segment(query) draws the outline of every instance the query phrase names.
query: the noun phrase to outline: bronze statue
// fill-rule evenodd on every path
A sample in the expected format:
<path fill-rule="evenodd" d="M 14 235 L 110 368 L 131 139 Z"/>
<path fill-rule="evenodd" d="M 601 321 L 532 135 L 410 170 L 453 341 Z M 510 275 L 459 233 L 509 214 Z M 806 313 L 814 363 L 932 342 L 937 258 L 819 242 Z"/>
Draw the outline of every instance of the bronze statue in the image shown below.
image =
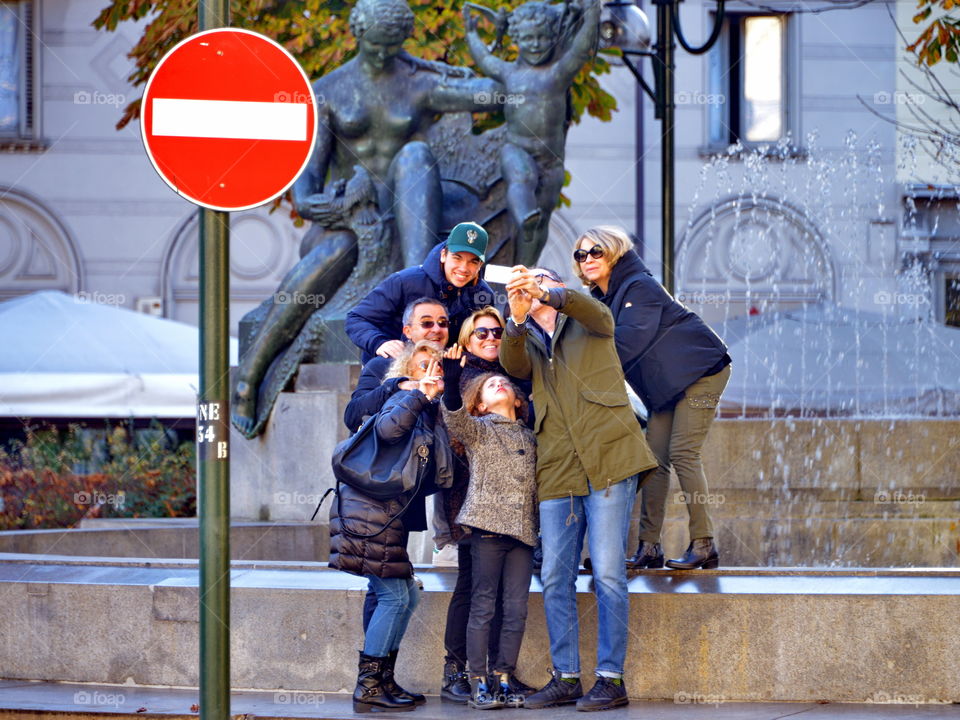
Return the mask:
<path fill-rule="evenodd" d="M 257 391 L 271 362 L 295 337 L 313 311 L 335 296 L 348 279 L 365 291 L 397 265 L 390 245 L 399 245 L 400 266 L 418 265 L 439 239 L 442 197 L 438 167 L 430 147 L 420 138 L 441 113 L 490 109 L 498 89 L 494 80 L 473 77 L 468 69 L 423 61 L 401 50 L 403 42 L 412 34 L 414 15 L 404 0 L 359 0 L 350 15 L 350 27 L 358 42 L 358 55 L 314 84 L 319 124 L 316 149 L 309 165 L 293 187 L 294 202 L 300 216 L 313 222 L 301 245 L 301 260 L 282 281 L 277 295 L 289 301 L 270 305 L 253 341 L 240 360 L 232 402 L 232 420 L 239 430 L 250 437 L 257 424 Z M 369 265 L 367 276 L 350 278 L 358 263 L 358 239 L 350 226 L 352 220 L 343 209 L 345 188 L 339 182 L 351 180 L 355 165 L 366 172 L 360 183 L 375 195 L 375 214 L 388 231 L 382 239 L 385 245 Z"/>
<path fill-rule="evenodd" d="M 278 394 L 287 386 L 302 362 L 315 362 L 347 341 L 338 328 L 346 312 L 392 271 L 419 264 L 450 227 L 465 219 L 473 219 L 490 231 L 488 262 L 534 265 L 547 238 L 550 215 L 557 202 L 563 180 L 564 143 L 569 122 L 569 86 L 595 48 L 600 7 L 598 0 L 570 0 L 560 5 L 529 1 L 512 12 L 483 10 L 497 27 L 497 42 L 488 50 L 477 37 L 475 19 L 465 10 L 470 51 L 488 78 L 475 77 L 470 69 L 419 59 L 402 50 L 402 44 L 412 33 L 414 15 L 404 0 L 358 0 L 350 15 L 350 27 L 359 44 L 356 57 L 315 82 L 319 135 L 314 156 L 292 188 L 296 210 L 312 224 L 301 243 L 299 262 L 286 276 L 274 296 L 246 316 L 241 324 L 241 360 L 236 373 L 231 415 L 234 425 L 248 438 L 260 433 Z M 504 108 L 506 125 L 475 135 L 471 112 Z M 520 58 L 511 64 L 494 56 L 506 31 L 520 47 Z"/>
<path fill-rule="evenodd" d="M 524 4 L 513 11 L 492 16 L 486 8 L 467 3 L 463 11 L 469 49 L 481 71 L 502 83 L 506 92 L 503 98 L 507 132 L 500 155 L 502 175 L 507 185 L 506 199 L 511 216 L 520 233 L 514 256 L 515 263 L 534 266 L 548 237 L 550 215 L 557 203 L 564 179 L 564 150 L 568 126 L 567 93 L 576 75 L 595 52 L 598 36 L 600 5 L 599 0 L 586 0 L 583 7 L 573 4 L 553 5 L 535 0 Z M 471 10 L 479 10 L 495 23 L 497 35 L 493 50 L 501 43 L 504 24 L 519 50 L 518 59 L 511 63 L 498 58 L 484 45 L 477 32 L 477 17 Z"/>

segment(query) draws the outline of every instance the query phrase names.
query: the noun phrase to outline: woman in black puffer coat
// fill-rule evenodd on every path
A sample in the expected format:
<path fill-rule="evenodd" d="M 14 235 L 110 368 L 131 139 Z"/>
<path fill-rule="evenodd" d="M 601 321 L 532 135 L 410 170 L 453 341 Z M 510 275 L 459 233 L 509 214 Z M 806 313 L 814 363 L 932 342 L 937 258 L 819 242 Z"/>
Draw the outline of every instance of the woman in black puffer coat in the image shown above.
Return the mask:
<path fill-rule="evenodd" d="M 419 382 L 418 389 L 398 392 L 391 396 L 378 415 L 375 430 L 382 441 L 407 443 L 411 432 L 430 448 L 420 487 L 412 497 L 408 492 L 387 500 L 376 500 L 343 484 L 330 512 L 330 567 L 368 578 L 378 601 L 365 633 L 364 649 L 360 654 L 359 673 L 353 700 L 355 712 L 368 712 L 373 709 L 410 710 L 426 701 L 422 695 L 405 691 L 394 681 L 394 669 L 401 640 L 419 599 L 419 591 L 406 549 L 408 532 L 427 530 L 424 497 L 452 483 L 452 460 L 448 437 L 438 418 L 439 394 L 443 389 L 439 347 L 425 340 L 409 347 L 395 362 L 391 369 Z"/>

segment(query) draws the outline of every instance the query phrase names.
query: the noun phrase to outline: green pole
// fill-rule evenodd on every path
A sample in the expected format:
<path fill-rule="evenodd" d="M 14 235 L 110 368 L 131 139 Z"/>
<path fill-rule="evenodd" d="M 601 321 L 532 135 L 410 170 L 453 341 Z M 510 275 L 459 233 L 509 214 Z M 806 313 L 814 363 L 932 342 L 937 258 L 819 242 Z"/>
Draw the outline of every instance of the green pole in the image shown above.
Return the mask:
<path fill-rule="evenodd" d="M 230 716 L 230 654 L 229 431 L 229 213 L 200 208 L 199 212 L 200 270 L 200 395 L 197 420 L 198 441 L 197 454 L 200 538 L 199 653 L 200 720 L 228 720 Z M 200 0 L 198 11 L 200 31 L 229 25 L 229 0 Z"/>

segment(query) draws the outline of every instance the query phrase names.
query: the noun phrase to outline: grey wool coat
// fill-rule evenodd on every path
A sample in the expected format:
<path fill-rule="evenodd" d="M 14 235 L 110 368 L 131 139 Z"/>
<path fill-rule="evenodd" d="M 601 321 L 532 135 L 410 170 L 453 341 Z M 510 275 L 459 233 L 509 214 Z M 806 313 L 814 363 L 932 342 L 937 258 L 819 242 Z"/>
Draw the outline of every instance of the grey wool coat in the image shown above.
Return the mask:
<path fill-rule="evenodd" d="M 539 510 L 536 479 L 536 442 L 533 432 L 520 421 L 514 421 L 495 413 L 482 416 L 471 416 L 463 406 L 454 412 L 443 406 L 443 416 L 450 435 L 460 440 L 466 448 L 470 471 L 470 478 L 465 500 L 456 520 L 459 524 L 512 537 L 529 546 L 535 546 L 537 541 Z"/>

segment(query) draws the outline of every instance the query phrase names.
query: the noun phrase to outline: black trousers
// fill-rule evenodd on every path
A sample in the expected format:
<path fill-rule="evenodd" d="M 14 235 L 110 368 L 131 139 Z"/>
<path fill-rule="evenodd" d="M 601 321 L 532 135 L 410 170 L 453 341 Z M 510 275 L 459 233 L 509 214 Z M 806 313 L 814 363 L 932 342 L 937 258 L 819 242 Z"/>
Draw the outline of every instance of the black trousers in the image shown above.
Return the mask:
<path fill-rule="evenodd" d="M 533 565 L 533 548 L 509 536 L 474 530 L 471 542 L 473 587 L 467 631 L 467 655 L 471 674 L 485 673 L 489 663 L 493 671 L 511 673 L 515 671 L 525 627 Z M 491 627 L 497 604 L 497 596 L 502 591 L 502 623 L 499 633 L 499 647 L 496 655 L 487 656 L 489 639 L 493 633 Z"/>
<path fill-rule="evenodd" d="M 467 627 L 471 609 L 473 586 L 471 541 L 469 537 L 458 544 L 458 572 L 455 586 L 448 607 L 444 641 L 446 653 L 445 662 L 453 662 L 459 667 L 465 667 L 467 663 Z M 499 640 L 502 617 L 502 605 L 501 596 L 498 592 L 494 614 L 491 620 L 491 628 L 489 636 L 488 653 L 490 658 L 496 658 L 499 650 Z"/>

